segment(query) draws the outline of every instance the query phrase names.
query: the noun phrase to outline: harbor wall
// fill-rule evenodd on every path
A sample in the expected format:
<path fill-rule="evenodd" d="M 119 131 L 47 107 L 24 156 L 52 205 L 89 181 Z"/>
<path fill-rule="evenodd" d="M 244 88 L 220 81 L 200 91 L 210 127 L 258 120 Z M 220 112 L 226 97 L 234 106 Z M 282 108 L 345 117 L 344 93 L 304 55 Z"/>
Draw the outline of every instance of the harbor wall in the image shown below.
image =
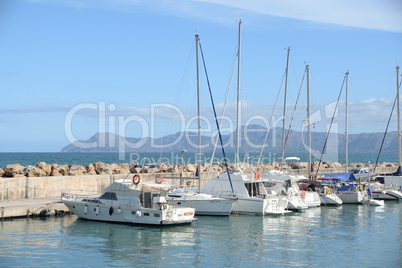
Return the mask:
<path fill-rule="evenodd" d="M 88 195 L 98 194 L 115 180 L 126 179 L 131 182 L 134 174 L 128 174 L 89 175 L 73 176 L 59 176 L 35 177 L 0 178 L 0 201 L 7 201 L 23 199 L 52 198 L 60 198 L 62 193 L 68 193 Z M 146 174 L 136 174 L 141 176 L 141 180 L 145 182 L 154 183 L 156 174 L 148 173 Z M 163 183 L 175 185 L 179 185 L 184 182 L 179 179 L 165 179 Z M 180 177 L 180 173 L 163 173 L 163 176 L 168 177 Z M 188 174 L 185 172 L 182 173 L 183 177 L 193 177 L 194 173 Z M 211 176 L 216 176 L 219 172 L 211 172 Z M 202 179 L 202 183 L 207 180 Z"/>
<path fill-rule="evenodd" d="M 131 181 L 135 174 L 131 173 L 127 174 L 85 175 L 75 176 L 56 176 L 32 177 L 0 178 L 0 201 L 7 201 L 23 199 L 52 198 L 61 198 L 62 192 L 87 195 L 98 194 L 115 180 L 126 179 Z M 174 185 L 184 184 L 186 180 L 179 180 L 180 172 L 162 173 L 165 178 L 164 183 Z M 155 183 L 155 173 L 140 173 L 141 179 L 143 182 Z M 211 178 L 218 175 L 223 172 L 210 172 L 208 178 L 206 173 L 202 173 L 201 184 L 205 183 Z M 304 169 L 290 170 L 287 172 L 290 174 L 308 175 L 308 171 Z M 344 172 L 343 168 L 325 169 L 326 173 Z M 194 172 L 186 172 L 182 173 L 182 177 L 194 177 Z M 395 172 L 394 167 L 383 168 L 382 172 Z M 167 177 L 175 177 L 175 179 L 170 179 Z M 193 185 L 197 185 L 196 181 Z"/>

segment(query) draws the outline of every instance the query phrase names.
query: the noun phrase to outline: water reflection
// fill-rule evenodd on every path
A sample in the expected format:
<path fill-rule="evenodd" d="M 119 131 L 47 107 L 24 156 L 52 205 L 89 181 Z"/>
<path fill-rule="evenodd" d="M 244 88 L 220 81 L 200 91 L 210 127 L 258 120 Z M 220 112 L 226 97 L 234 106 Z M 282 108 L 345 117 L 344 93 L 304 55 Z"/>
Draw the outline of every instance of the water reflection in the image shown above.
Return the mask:
<path fill-rule="evenodd" d="M 234 267 L 249 266 L 303 266 L 320 267 L 338 263 L 340 259 L 351 266 L 389 266 L 401 263 L 402 241 L 402 212 L 400 203 L 388 203 L 382 208 L 357 205 L 345 205 L 338 207 L 322 207 L 309 209 L 303 212 L 276 217 L 233 215 L 229 217 L 199 217 L 198 221 L 190 225 L 176 226 L 165 228 L 96 222 L 77 219 L 74 215 L 61 218 L 49 218 L 45 220 L 22 219 L 0 223 L 0 266 L 59 266 L 67 263 L 71 266 L 117 266 L 122 267 L 145 266 L 193 266 L 197 267 L 214 266 Z"/>

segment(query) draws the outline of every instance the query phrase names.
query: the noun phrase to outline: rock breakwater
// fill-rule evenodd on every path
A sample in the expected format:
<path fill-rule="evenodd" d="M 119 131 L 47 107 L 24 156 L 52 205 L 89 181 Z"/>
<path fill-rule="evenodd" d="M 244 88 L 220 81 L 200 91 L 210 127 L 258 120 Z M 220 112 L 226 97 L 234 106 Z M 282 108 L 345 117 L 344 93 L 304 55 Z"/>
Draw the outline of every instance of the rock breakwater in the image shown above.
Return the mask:
<path fill-rule="evenodd" d="M 143 166 L 136 163 L 108 164 L 100 162 L 92 163 L 86 166 L 77 165 L 57 164 L 48 164 L 44 162 L 38 162 L 35 167 L 30 165 L 24 166 L 17 164 L 11 164 L 0 169 L 0 177 L 36 177 L 59 176 L 101 175 L 149 173 L 166 173 L 189 172 L 196 172 L 197 166 L 193 164 L 181 165 L 173 165 L 165 163 L 160 163 L 145 165 Z M 239 163 L 242 170 L 248 172 L 258 170 L 272 170 L 279 169 L 280 163 L 275 162 L 271 164 L 260 165 L 245 163 Z M 308 162 L 295 162 L 293 163 L 285 163 L 283 169 L 289 171 L 307 170 L 308 166 Z M 320 169 L 320 175 L 327 172 L 324 170 L 335 169 L 344 170 L 345 166 L 336 162 L 322 162 L 319 167 Z M 209 163 L 201 166 L 202 172 L 209 171 L 222 172 L 226 169 L 224 163 L 215 163 L 211 165 Z M 378 172 L 384 169 L 395 168 L 399 166 L 395 163 L 391 163 L 383 162 L 376 167 Z M 366 163 L 351 163 L 347 168 L 362 167 L 366 167 L 373 169 L 375 165 Z M 317 170 L 318 166 L 318 162 L 314 162 L 312 165 L 313 170 Z M 228 164 L 230 170 L 234 171 L 234 163 Z"/>

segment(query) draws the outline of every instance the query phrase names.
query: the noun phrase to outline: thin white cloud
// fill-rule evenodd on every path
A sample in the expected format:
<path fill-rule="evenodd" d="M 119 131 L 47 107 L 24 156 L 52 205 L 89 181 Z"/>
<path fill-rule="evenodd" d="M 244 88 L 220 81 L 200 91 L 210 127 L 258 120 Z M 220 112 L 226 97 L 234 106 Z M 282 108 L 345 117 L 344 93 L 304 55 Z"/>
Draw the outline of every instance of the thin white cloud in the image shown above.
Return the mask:
<path fill-rule="evenodd" d="M 320 0 L 267 0 L 263 1 L 259 0 L 251 0 L 247 1 L 239 0 L 197 0 L 195 1 L 212 3 L 272 16 L 289 18 L 307 21 L 332 24 L 360 28 L 373 29 L 396 32 L 402 32 L 402 1 L 398 0 L 385 0 L 381 1 L 375 0 L 328 0 L 324 1 Z"/>
<path fill-rule="evenodd" d="M 402 1 L 398 0 L 328 0 L 324 1 L 320 0 L 250 0 L 246 1 L 242 0 L 195 0 L 191 1 L 183 0 L 156 0 L 152 1 L 142 0 L 100 0 L 96 1 L 80 0 L 27 0 L 37 3 L 61 4 L 67 6 L 78 8 L 97 7 L 125 12 L 138 12 L 138 7 L 144 8 L 151 11 L 185 17 L 195 17 L 210 20 L 221 23 L 233 22 L 233 16 L 238 15 L 240 19 L 243 14 L 256 14 L 287 18 L 311 22 L 367 29 L 374 29 L 383 31 L 398 32 L 402 32 Z"/>

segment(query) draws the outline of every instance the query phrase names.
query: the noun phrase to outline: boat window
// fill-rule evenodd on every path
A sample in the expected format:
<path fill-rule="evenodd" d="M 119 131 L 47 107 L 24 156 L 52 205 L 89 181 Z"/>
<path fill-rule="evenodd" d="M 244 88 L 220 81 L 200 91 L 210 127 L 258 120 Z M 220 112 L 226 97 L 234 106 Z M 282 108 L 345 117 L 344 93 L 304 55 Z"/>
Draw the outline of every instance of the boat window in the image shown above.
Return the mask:
<path fill-rule="evenodd" d="M 154 214 L 154 217 L 160 217 L 160 214 Z"/>
<path fill-rule="evenodd" d="M 144 213 L 144 216 L 149 216 L 151 214 L 147 213 Z"/>
<path fill-rule="evenodd" d="M 82 202 L 87 202 L 96 203 L 100 203 L 100 201 L 96 199 L 83 199 Z"/>
<path fill-rule="evenodd" d="M 383 184 L 385 183 L 384 177 L 377 177 L 375 180 L 375 181 L 380 183 Z"/>
<path fill-rule="evenodd" d="M 116 194 L 113 192 L 105 192 L 100 198 L 100 199 L 111 200 L 117 200 Z"/>
<path fill-rule="evenodd" d="M 260 190 L 257 183 L 245 183 L 246 188 L 250 197 L 255 197 L 260 195 Z"/>

